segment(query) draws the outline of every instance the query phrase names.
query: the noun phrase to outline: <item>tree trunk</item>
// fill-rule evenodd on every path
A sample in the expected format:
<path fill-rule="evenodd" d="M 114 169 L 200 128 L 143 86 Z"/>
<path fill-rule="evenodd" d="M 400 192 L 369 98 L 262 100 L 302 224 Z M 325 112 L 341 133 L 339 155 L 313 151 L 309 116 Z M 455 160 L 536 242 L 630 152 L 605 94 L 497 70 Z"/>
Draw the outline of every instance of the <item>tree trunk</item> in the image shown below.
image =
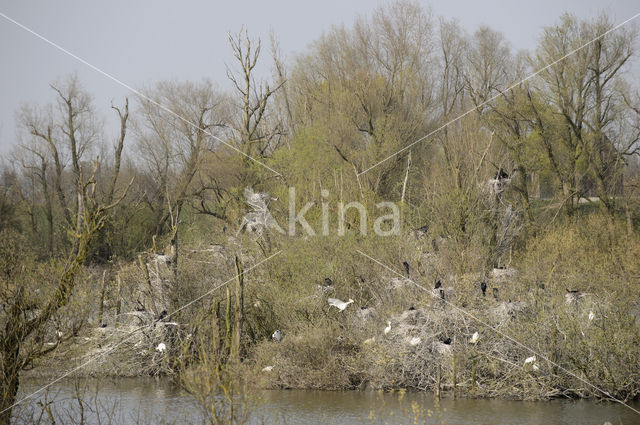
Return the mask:
<path fill-rule="evenodd" d="M 9 340 L 5 341 L 2 347 L 2 374 L 0 374 L 0 409 L 3 413 L 0 414 L 0 425 L 9 425 L 13 408 L 12 406 L 15 402 L 19 387 L 19 371 L 15 369 L 18 362 L 20 343 L 14 337 Z"/>
<path fill-rule="evenodd" d="M 236 279 L 235 296 L 236 299 L 234 313 L 234 323 L 231 352 L 231 362 L 239 365 L 240 357 L 240 347 L 243 323 L 244 285 L 244 281 L 242 271 L 242 266 L 238 256 L 235 256 Z"/>
<path fill-rule="evenodd" d="M 98 320 L 99 324 L 103 324 L 104 302 L 106 286 L 106 282 L 105 279 L 107 270 L 105 269 L 103 272 L 101 283 L 101 287 L 100 298 L 99 307 Z"/>

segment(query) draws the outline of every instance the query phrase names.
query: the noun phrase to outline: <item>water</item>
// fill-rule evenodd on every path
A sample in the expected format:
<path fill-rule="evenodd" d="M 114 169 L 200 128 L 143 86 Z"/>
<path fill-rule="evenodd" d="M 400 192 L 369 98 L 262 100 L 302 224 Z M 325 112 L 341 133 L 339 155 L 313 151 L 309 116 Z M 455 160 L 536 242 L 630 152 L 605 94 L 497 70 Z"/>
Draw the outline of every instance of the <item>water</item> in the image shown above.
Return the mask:
<path fill-rule="evenodd" d="M 346 391 L 333 392 L 297 390 L 269 390 L 261 392 L 253 404 L 248 424 L 333 424 L 337 425 L 356 424 L 538 424 L 603 424 L 608 421 L 612 424 L 640 424 L 640 415 L 619 404 L 558 400 L 546 402 L 529 402 L 500 400 L 444 398 L 437 402 L 431 394 L 408 392 L 404 394 L 390 393 Z M 167 380 L 138 379 L 92 380 L 83 388 L 84 414 L 86 424 L 110 423 L 115 424 L 186 424 L 202 422 L 202 413 L 193 397 L 179 390 Z M 35 398 L 41 402 L 53 401 L 52 412 L 61 419 L 56 423 L 78 423 L 81 414 L 74 396 L 77 392 L 73 381 L 53 385 L 46 394 L 40 394 Z M 15 413 L 22 418 L 15 422 L 32 423 L 41 409 L 31 403 L 29 407 L 20 409 Z M 21 386 L 23 395 L 38 388 L 39 382 L 27 381 Z M 632 407 L 639 409 L 640 403 L 635 402 Z"/>

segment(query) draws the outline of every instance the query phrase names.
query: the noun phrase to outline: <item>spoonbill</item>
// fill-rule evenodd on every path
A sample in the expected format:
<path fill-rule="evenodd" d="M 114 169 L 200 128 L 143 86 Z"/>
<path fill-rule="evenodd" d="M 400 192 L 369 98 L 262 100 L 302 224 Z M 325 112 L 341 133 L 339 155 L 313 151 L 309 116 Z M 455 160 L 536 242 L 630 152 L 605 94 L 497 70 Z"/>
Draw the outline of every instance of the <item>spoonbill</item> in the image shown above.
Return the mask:
<path fill-rule="evenodd" d="M 351 298 L 346 302 L 336 298 L 329 298 L 328 301 L 329 305 L 334 306 L 340 310 L 340 311 L 344 311 L 347 307 L 350 304 L 354 302 Z"/>
<path fill-rule="evenodd" d="M 537 363 L 537 359 L 535 355 L 525 359 L 524 366 L 527 367 L 531 367 L 531 370 L 535 372 L 539 371 L 539 367 Z"/>
<path fill-rule="evenodd" d="M 272 339 L 277 342 L 280 342 L 282 339 L 282 332 L 278 329 L 279 330 L 275 330 L 272 335 Z"/>

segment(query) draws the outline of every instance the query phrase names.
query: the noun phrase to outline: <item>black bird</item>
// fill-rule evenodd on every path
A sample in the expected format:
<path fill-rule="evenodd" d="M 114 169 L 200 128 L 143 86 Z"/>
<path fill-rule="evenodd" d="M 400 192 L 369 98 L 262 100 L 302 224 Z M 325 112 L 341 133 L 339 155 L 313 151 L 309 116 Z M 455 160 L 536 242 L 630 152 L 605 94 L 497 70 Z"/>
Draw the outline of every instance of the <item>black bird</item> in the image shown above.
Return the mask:
<path fill-rule="evenodd" d="M 330 278 L 326 277 L 324 280 L 325 284 L 328 286 L 332 286 L 333 284 L 332 280 Z"/>
<path fill-rule="evenodd" d="M 492 288 L 492 291 L 494 299 L 497 301 L 499 300 L 498 295 L 498 288 L 494 288 L 496 287 Z"/>
<path fill-rule="evenodd" d="M 424 234 L 428 233 L 429 229 L 429 227 L 428 225 L 424 225 L 416 229 L 417 232 Z"/>
<path fill-rule="evenodd" d="M 167 315 L 168 314 L 166 310 L 163 310 L 159 315 L 157 320 L 160 320 L 164 319 Z"/>
<path fill-rule="evenodd" d="M 107 327 L 107 323 L 105 322 L 106 323 L 102 323 L 100 327 L 102 328 L 106 328 Z"/>
<path fill-rule="evenodd" d="M 443 338 L 442 337 L 441 342 L 447 345 L 450 345 L 451 343 L 451 338 L 447 337 L 445 338 Z"/>
<path fill-rule="evenodd" d="M 359 277 L 361 282 L 364 283 L 365 283 L 365 277 L 361 274 Z"/>
<path fill-rule="evenodd" d="M 438 289 L 442 287 L 442 283 L 441 280 L 437 280 L 436 284 L 435 285 L 434 289 Z"/>
<path fill-rule="evenodd" d="M 509 178 L 509 175 L 505 172 L 503 168 L 500 168 L 496 175 L 496 179 L 500 180 L 501 179 L 505 179 Z"/>
<path fill-rule="evenodd" d="M 409 309 L 409 311 L 415 311 L 416 310 L 414 306 L 412 305 Z"/>
<path fill-rule="evenodd" d="M 581 292 L 578 290 L 571 290 L 567 289 L 567 292 L 571 294 L 578 294 Z"/>
<path fill-rule="evenodd" d="M 443 301 L 445 298 L 445 293 L 443 289 L 440 289 L 439 294 L 440 292 L 440 297 Z"/>
<path fill-rule="evenodd" d="M 486 296 L 487 285 L 485 281 L 481 282 L 480 286 L 482 293 L 483 296 Z"/>
<path fill-rule="evenodd" d="M 403 261 L 403 263 L 402 263 L 405 269 L 407 276 L 408 278 L 410 275 L 410 270 L 409 265 L 407 261 Z"/>

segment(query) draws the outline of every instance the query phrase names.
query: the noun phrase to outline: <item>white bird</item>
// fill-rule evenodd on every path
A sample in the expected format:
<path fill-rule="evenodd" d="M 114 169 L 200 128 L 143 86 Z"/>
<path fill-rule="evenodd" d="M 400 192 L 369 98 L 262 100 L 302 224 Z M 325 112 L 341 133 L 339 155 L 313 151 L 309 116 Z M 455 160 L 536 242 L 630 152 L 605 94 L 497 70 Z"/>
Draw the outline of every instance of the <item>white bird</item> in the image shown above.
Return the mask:
<path fill-rule="evenodd" d="M 262 369 L 262 372 L 271 372 L 273 370 L 274 366 L 267 366 Z"/>
<path fill-rule="evenodd" d="M 411 346 L 415 346 L 421 343 L 422 341 L 420 337 L 412 337 L 409 343 Z"/>
<path fill-rule="evenodd" d="M 281 342 L 282 338 L 282 332 L 279 330 L 275 330 L 272 335 L 272 339 L 277 342 Z"/>
<path fill-rule="evenodd" d="M 476 344 L 479 338 L 479 333 L 476 331 L 472 336 L 469 341 L 472 344 Z"/>
<path fill-rule="evenodd" d="M 387 325 L 384 329 L 384 334 L 388 334 L 391 330 L 391 322 L 389 321 L 388 320 Z"/>
<path fill-rule="evenodd" d="M 539 367 L 537 363 L 537 359 L 535 355 L 525 359 L 524 365 L 526 369 L 527 368 L 530 367 L 532 371 L 536 372 L 539 371 Z"/>
<path fill-rule="evenodd" d="M 63 334 L 62 332 L 58 330 L 56 333 L 56 334 L 58 338 L 62 338 Z"/>
<path fill-rule="evenodd" d="M 344 302 L 339 299 L 333 298 L 329 298 L 328 301 L 329 305 L 334 306 L 340 310 L 341 311 L 343 311 L 350 304 L 354 302 L 351 298 L 346 302 Z"/>
<path fill-rule="evenodd" d="M 595 313 L 592 311 L 590 311 L 588 316 L 588 320 L 591 322 L 595 317 Z"/>
<path fill-rule="evenodd" d="M 163 353 L 166 349 L 166 345 L 163 343 L 159 343 L 155 349 L 157 351 Z"/>
<path fill-rule="evenodd" d="M 367 339 L 362 343 L 366 344 L 369 344 L 375 342 L 375 337 L 372 337 Z"/>

